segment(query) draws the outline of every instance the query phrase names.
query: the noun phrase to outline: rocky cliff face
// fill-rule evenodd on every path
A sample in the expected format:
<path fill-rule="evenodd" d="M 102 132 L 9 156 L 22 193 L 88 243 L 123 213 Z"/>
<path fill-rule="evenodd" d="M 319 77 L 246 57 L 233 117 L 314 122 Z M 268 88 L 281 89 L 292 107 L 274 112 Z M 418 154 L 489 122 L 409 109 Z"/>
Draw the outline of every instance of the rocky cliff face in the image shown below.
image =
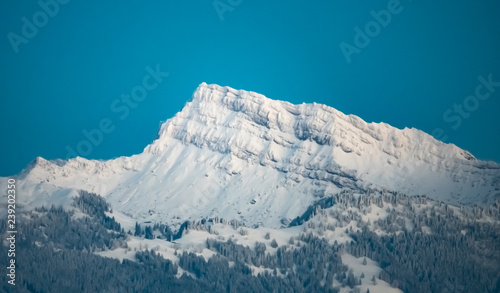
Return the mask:
<path fill-rule="evenodd" d="M 407 193 L 434 195 L 453 202 L 449 195 L 458 202 L 469 202 L 482 201 L 494 195 L 499 183 L 500 166 L 493 162 L 478 161 L 470 153 L 451 144 L 445 144 L 416 129 L 397 129 L 383 123 L 366 123 L 357 116 L 344 114 L 328 106 L 316 104 L 293 105 L 287 102 L 271 100 L 257 93 L 235 90 L 229 87 L 201 84 L 192 99 L 180 113 L 161 127 L 158 140 L 148 150 L 158 153 L 162 151 L 162 141 L 166 138 L 174 138 L 184 143 L 226 154 L 230 154 L 240 159 L 271 167 L 282 172 L 333 183 L 338 186 L 361 189 L 380 187 Z M 480 189 L 479 196 L 468 193 Z"/>

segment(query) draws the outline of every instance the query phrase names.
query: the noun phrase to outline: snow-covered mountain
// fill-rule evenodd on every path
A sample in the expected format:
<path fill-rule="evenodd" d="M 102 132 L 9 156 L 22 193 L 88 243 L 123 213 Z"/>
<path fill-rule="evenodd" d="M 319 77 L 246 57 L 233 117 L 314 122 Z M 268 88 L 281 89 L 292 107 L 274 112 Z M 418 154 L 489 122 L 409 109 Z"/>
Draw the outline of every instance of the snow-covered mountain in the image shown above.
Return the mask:
<path fill-rule="evenodd" d="M 417 129 L 398 129 L 384 123 L 367 123 L 357 116 L 344 114 L 328 106 L 319 104 L 294 104 L 269 99 L 257 93 L 202 83 L 182 111 L 162 125 L 156 139 L 140 154 L 106 161 L 88 160 L 83 158 L 49 161 L 39 157 L 18 175 L 18 203 L 27 207 L 55 204 L 69 204 L 80 188 L 104 196 L 114 210 L 137 220 L 178 224 L 186 220 L 215 217 L 236 219 L 247 225 L 262 225 L 275 228 L 303 213 L 309 205 L 324 196 L 334 194 L 346 189 L 361 193 L 382 190 L 396 191 L 410 195 L 422 195 L 453 204 L 488 204 L 500 198 L 500 165 L 494 162 L 479 161 L 468 152 L 450 144 L 446 144 Z M 7 178 L 0 178 L 0 187 L 5 190 Z"/>

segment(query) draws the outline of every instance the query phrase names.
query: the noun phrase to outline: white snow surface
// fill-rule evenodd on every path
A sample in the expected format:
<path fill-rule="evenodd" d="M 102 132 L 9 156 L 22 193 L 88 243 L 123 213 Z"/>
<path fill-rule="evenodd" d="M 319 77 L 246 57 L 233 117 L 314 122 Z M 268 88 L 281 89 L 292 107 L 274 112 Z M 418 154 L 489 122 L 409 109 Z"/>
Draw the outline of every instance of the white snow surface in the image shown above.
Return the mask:
<path fill-rule="evenodd" d="M 341 255 L 342 259 L 342 263 L 346 265 L 353 270 L 353 274 L 361 280 L 362 284 L 358 286 L 360 292 L 367 292 L 367 288 L 372 293 L 402 293 L 404 292 L 396 288 L 391 287 L 391 285 L 382 280 L 378 279 L 378 277 L 382 269 L 380 268 L 378 263 L 366 257 L 366 265 L 363 265 L 363 257 L 357 258 L 348 253 L 344 253 Z M 348 293 L 352 290 L 348 287 L 344 287 L 339 291 L 342 293 Z M 360 278 L 361 274 L 365 274 L 365 278 Z M 372 281 L 372 277 L 375 277 L 375 285 Z"/>
<path fill-rule="evenodd" d="M 100 194 L 121 214 L 142 222 L 148 221 L 178 225 L 184 221 L 215 217 L 238 220 L 248 226 L 259 225 L 279 229 L 282 219 L 290 220 L 302 214 L 308 206 L 322 196 L 333 194 L 347 188 L 359 193 L 369 190 L 392 190 L 411 195 L 423 195 L 452 204 L 488 204 L 500 198 L 500 164 L 489 161 L 479 161 L 468 152 L 452 144 L 446 144 L 417 129 L 398 129 L 383 123 L 367 123 L 357 116 L 344 114 L 328 106 L 314 103 L 295 105 L 282 101 L 271 100 L 257 93 L 202 83 L 182 111 L 161 125 L 157 138 L 141 154 L 104 161 L 80 158 L 49 161 L 39 157 L 14 178 L 18 179 L 17 204 L 28 208 L 44 205 L 59 204 L 68 205 L 80 189 Z M 6 190 L 7 178 L 0 178 L 0 189 Z"/>

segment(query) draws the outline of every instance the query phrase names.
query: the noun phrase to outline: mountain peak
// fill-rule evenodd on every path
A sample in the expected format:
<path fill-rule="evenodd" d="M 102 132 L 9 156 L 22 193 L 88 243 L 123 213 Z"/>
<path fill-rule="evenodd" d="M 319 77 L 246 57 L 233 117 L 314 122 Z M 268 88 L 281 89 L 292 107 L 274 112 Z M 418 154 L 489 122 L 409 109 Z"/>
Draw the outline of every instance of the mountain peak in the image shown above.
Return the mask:
<path fill-rule="evenodd" d="M 478 161 L 470 153 L 451 144 L 444 143 L 417 129 L 397 129 L 385 123 L 368 123 L 354 115 L 347 115 L 331 107 L 316 103 L 295 105 L 288 102 L 270 99 L 258 93 L 202 83 L 182 111 L 163 125 L 160 131 L 160 138 L 151 148 L 158 154 L 167 145 L 166 141 L 173 139 L 189 145 L 223 154 L 228 154 L 238 159 L 273 168 L 277 171 L 325 181 L 336 186 L 348 186 L 357 190 L 365 190 L 377 186 L 384 189 L 397 190 L 410 194 L 454 194 L 455 202 L 474 202 L 468 192 L 477 192 L 478 184 L 488 190 L 488 194 L 495 193 L 492 187 L 500 183 L 499 164 L 492 162 Z M 468 182 L 466 191 L 458 182 Z M 471 175 L 480 173 L 486 176 L 481 178 Z M 462 201 L 461 196 L 469 198 Z"/>
<path fill-rule="evenodd" d="M 259 104 L 268 103 L 282 103 L 284 102 L 269 99 L 263 95 L 254 92 L 242 90 L 237 90 L 228 86 L 222 86 L 215 84 L 207 84 L 203 81 L 197 88 L 193 94 L 192 98 L 190 102 L 195 102 L 195 104 L 204 102 L 213 103 L 228 107 L 229 106 L 237 106 L 242 103 L 251 102 Z M 238 100 L 244 100 L 239 102 Z M 235 108 L 236 110 L 239 108 Z"/>
<path fill-rule="evenodd" d="M 500 198 L 500 166 L 496 163 L 476 160 L 470 153 L 451 144 L 446 144 L 417 129 L 397 129 L 385 123 L 368 123 L 354 115 L 347 115 L 328 106 L 314 103 L 294 105 L 288 102 L 273 100 L 257 93 L 201 83 L 182 110 L 161 126 L 156 140 L 140 154 L 107 161 L 97 161 L 77 158 L 59 162 L 37 159 L 24 179 L 27 183 L 23 193 L 36 195 L 39 190 L 59 188 L 82 189 L 103 195 L 119 210 L 137 218 L 178 223 L 188 218 L 205 217 L 219 217 L 239 219 L 252 225 L 265 224 L 279 228 L 281 219 L 291 219 L 303 213 L 305 208 L 320 198 L 345 191 L 362 194 L 374 191 L 392 191 L 412 195 L 423 195 L 453 204 L 475 204 L 490 203 Z"/>

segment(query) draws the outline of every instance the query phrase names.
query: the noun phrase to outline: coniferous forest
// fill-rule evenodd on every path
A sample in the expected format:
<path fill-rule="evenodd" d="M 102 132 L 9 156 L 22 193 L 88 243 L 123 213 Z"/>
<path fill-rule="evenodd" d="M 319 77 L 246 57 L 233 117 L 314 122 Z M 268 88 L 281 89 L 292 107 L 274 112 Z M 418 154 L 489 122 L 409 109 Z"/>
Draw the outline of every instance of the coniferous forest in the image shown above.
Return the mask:
<path fill-rule="evenodd" d="M 498 203 L 489 207 L 457 208 L 422 197 L 410 197 L 393 193 L 385 193 L 378 196 L 344 193 L 321 199 L 303 215 L 288 225 L 303 225 L 303 232 L 290 238 L 287 243 L 278 243 L 267 233 L 271 246 L 258 241 L 252 247 L 229 240 L 207 238 L 203 246 L 214 253 L 209 259 L 192 252 L 176 251 L 177 262 L 169 260 L 153 249 L 134 250 L 134 260 L 103 257 L 96 253 L 128 247 L 127 241 L 132 237 L 147 239 L 160 238 L 166 241 L 173 241 L 194 230 L 216 234 L 212 226 L 216 220 L 210 219 L 194 222 L 186 222 L 177 229 L 163 224 L 137 225 L 134 231 L 125 231 L 118 222 L 106 215 L 112 209 L 101 196 L 81 191 L 80 196 L 74 199 L 73 208 L 45 207 L 25 212 L 18 224 L 16 267 L 16 292 L 341 292 L 360 292 L 361 278 L 375 283 L 383 281 L 405 292 L 500 292 L 500 216 Z M 342 255 L 347 253 L 359 258 L 369 259 L 378 263 L 382 271 L 376 276 L 356 275 L 342 260 Z M 362 220 L 375 206 L 388 215 L 373 222 Z M 337 229 L 344 229 L 350 240 L 342 242 L 325 237 Z M 12 287 L 7 282 L 6 275 L 2 274 L 1 291 L 12 292 Z M 235 221 L 227 221 L 239 234 L 245 234 L 245 229 Z M 264 268 L 260 273 L 252 273 L 254 267 Z M 4 264 L 8 255 L 0 254 Z M 5 236 L 5 226 L 0 233 Z"/>

